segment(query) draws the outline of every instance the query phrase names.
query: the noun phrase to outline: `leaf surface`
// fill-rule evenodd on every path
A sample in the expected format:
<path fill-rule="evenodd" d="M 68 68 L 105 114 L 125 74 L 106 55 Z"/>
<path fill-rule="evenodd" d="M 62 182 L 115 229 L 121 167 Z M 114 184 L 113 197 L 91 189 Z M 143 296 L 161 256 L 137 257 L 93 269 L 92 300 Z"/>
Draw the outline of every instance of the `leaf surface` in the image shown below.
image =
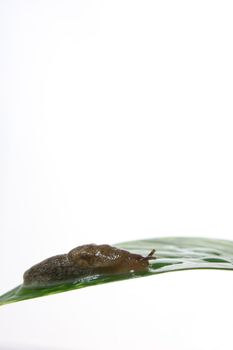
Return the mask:
<path fill-rule="evenodd" d="M 167 272 L 183 270 L 200 269 L 212 269 L 233 270 L 233 242 L 231 241 L 214 239 L 182 237 L 166 237 L 162 238 L 147 239 L 120 243 L 113 245 L 119 248 L 125 249 L 133 253 L 138 253 L 145 256 L 153 249 L 156 249 L 156 260 L 150 262 L 150 266 L 147 272 L 134 273 L 132 272 L 126 274 L 98 275 L 77 279 L 69 283 L 64 283 L 54 286 L 43 288 L 31 288 L 20 285 L 8 292 L 0 296 L 0 305 L 44 296 L 57 293 L 66 292 L 71 290 L 83 288 L 94 285 L 107 283 L 121 280 L 149 276 Z"/>

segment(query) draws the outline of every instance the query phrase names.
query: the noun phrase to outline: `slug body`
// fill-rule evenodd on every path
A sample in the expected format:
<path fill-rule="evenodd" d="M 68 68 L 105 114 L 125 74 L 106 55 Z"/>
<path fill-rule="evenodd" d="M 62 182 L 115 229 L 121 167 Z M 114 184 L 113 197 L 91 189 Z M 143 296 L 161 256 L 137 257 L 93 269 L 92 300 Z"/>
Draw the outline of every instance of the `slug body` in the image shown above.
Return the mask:
<path fill-rule="evenodd" d="M 155 250 L 152 250 L 148 256 L 144 257 L 138 254 L 134 254 L 124 250 L 108 245 L 101 245 L 90 244 L 73 248 L 68 254 L 64 254 L 51 257 L 35 265 L 24 273 L 24 286 L 43 286 L 59 284 L 60 283 L 74 280 L 79 278 L 96 275 L 103 275 L 115 273 L 118 274 L 140 271 L 146 271 L 149 266 L 149 260 L 155 259 L 154 254 Z"/>

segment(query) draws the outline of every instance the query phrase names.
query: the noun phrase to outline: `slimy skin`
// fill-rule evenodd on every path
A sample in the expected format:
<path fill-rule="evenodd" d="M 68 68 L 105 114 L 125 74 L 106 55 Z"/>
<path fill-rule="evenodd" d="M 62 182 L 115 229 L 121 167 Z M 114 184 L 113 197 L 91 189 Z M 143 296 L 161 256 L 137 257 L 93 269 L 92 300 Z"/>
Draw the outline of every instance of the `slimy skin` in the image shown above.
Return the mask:
<path fill-rule="evenodd" d="M 115 273 L 118 274 L 141 271 L 146 271 L 149 266 L 149 260 L 156 259 L 154 255 L 155 251 L 153 249 L 148 256 L 144 257 L 138 254 L 134 254 L 124 250 L 108 245 L 101 245 L 89 244 L 74 248 L 67 254 L 57 255 L 49 258 L 35 265 L 25 272 L 23 277 L 25 286 L 49 286 L 58 284 L 63 282 L 67 282 L 79 278 L 96 275 L 103 275 Z"/>

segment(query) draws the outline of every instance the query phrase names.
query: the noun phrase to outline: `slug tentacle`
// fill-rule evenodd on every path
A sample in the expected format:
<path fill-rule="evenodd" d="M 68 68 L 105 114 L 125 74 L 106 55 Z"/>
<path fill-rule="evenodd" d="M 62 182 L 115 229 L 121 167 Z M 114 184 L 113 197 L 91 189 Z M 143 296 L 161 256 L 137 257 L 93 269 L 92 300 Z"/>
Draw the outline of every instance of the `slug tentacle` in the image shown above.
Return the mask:
<path fill-rule="evenodd" d="M 155 249 L 151 249 L 153 250 L 145 257 L 145 259 L 150 260 L 156 259 L 155 255 L 154 257 Z"/>

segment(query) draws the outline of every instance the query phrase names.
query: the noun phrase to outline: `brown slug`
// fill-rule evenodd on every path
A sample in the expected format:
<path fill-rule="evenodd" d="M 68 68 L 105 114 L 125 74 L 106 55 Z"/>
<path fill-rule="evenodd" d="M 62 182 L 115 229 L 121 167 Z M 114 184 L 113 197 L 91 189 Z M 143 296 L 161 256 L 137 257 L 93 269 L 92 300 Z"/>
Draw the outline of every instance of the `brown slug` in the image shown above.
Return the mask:
<path fill-rule="evenodd" d="M 67 254 L 57 255 L 49 258 L 33 266 L 25 272 L 23 277 L 25 286 L 44 286 L 58 284 L 66 281 L 70 281 L 79 278 L 96 275 L 100 275 L 116 273 L 117 274 L 141 271 L 146 271 L 149 266 L 149 260 L 156 259 L 154 255 L 155 251 L 154 248 L 146 257 L 107 245 L 88 244 L 77 247 L 73 249 Z"/>

